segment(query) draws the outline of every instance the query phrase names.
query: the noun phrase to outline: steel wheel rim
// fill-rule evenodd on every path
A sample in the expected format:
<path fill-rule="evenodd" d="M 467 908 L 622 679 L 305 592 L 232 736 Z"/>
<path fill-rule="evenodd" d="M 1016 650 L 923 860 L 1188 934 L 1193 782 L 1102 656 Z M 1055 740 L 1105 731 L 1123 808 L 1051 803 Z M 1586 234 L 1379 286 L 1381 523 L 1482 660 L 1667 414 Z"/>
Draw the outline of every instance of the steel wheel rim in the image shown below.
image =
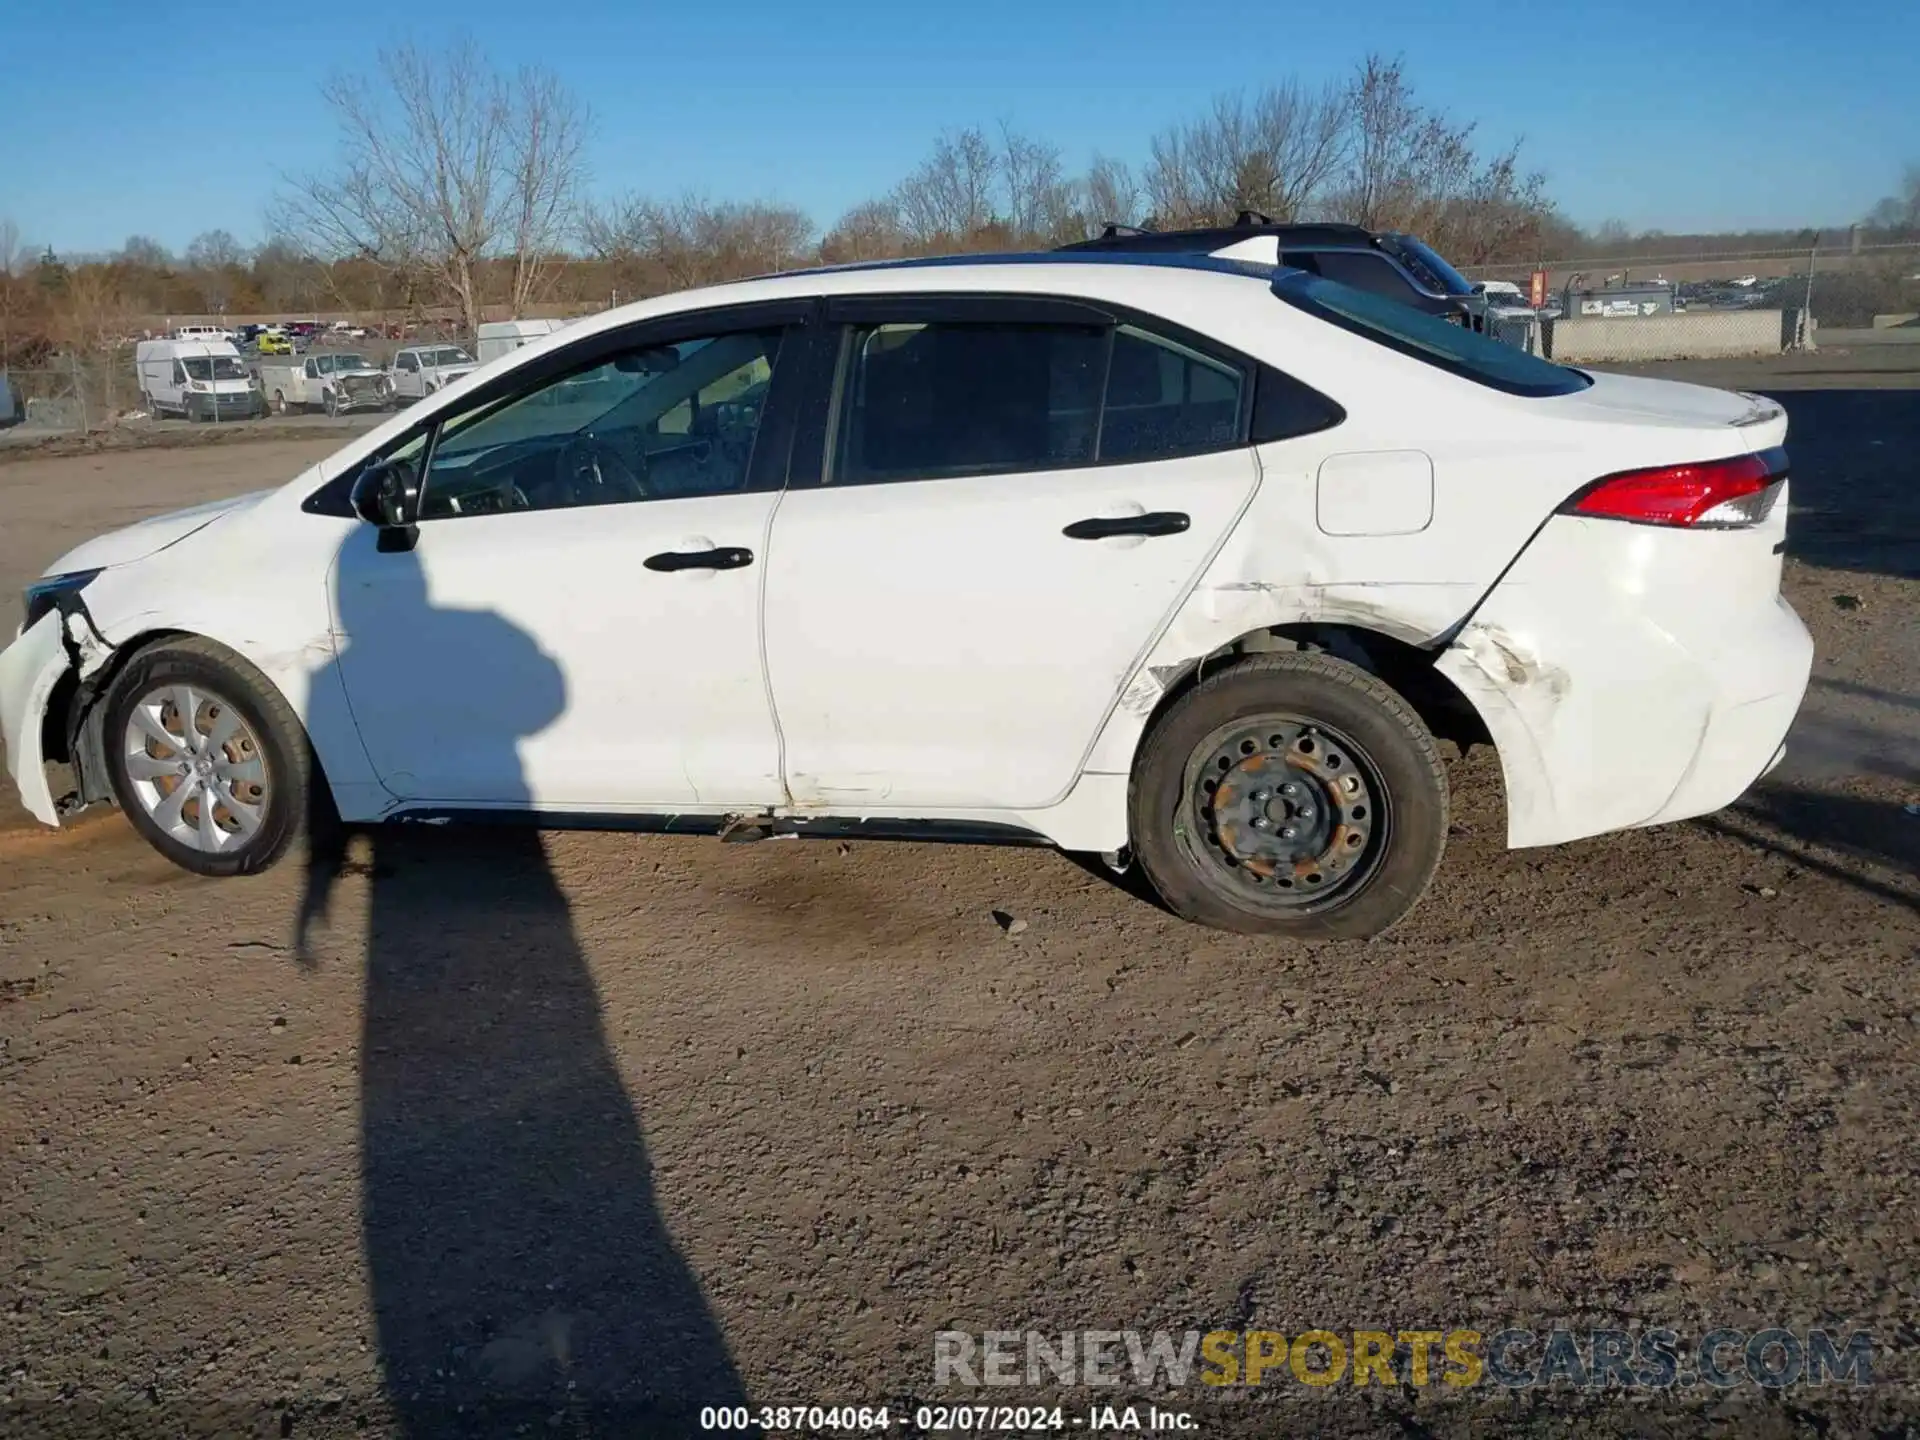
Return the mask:
<path fill-rule="evenodd" d="M 123 735 L 123 761 L 132 792 L 147 817 L 170 839 L 203 853 L 224 854 L 248 842 L 260 831 L 270 796 L 270 774 L 257 734 L 230 702 L 204 686 L 177 682 L 148 691 L 132 706 Z"/>
<path fill-rule="evenodd" d="M 1321 722 L 1283 712 L 1238 719 L 1215 729 L 1192 751 L 1184 771 L 1175 832 L 1204 884 L 1242 908 L 1298 915 L 1347 899 L 1372 876 L 1386 848 L 1390 821 L 1389 799 L 1372 757 L 1348 735 Z"/>

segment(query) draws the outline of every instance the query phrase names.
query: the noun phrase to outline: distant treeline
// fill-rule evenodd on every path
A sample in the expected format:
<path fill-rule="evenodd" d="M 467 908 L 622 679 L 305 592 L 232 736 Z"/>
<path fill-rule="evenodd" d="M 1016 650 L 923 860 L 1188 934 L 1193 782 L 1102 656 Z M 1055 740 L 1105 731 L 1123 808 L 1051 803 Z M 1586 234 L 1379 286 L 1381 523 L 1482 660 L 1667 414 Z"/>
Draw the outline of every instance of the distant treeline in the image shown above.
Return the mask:
<path fill-rule="evenodd" d="M 1070 170 L 1057 145 L 1007 129 L 965 128 L 940 135 L 923 161 L 893 187 L 821 228 L 805 211 L 775 201 L 589 195 L 582 157 L 592 117 L 553 75 L 533 69 L 501 73 L 469 45 L 443 51 L 390 50 L 373 70 L 330 82 L 322 95 L 341 131 L 337 166 L 289 185 L 274 203 L 266 242 L 248 247 L 222 229 L 204 233 L 178 255 L 139 235 L 110 255 L 63 256 L 0 218 L 0 348 L 105 345 L 165 316 L 342 313 L 387 318 L 437 315 L 470 332 L 484 314 L 587 309 L 691 286 L 817 264 L 940 253 L 1046 248 L 1095 235 L 1108 223 L 1164 228 L 1228 222 L 1245 210 L 1282 220 L 1339 220 L 1419 234 L 1464 269 L 1574 261 L 1680 261 L 1920 240 L 1920 167 L 1909 167 L 1901 193 L 1879 203 L 1861 228 L 1712 234 L 1635 233 L 1616 221 L 1583 231 L 1557 211 L 1541 174 L 1522 165 L 1518 147 L 1485 148 L 1473 125 L 1424 104 L 1400 61 L 1369 55 L 1342 81 L 1314 87 L 1289 79 L 1254 93 L 1218 96 L 1205 111 L 1164 128 L 1134 163 L 1097 154 L 1083 170 Z"/>

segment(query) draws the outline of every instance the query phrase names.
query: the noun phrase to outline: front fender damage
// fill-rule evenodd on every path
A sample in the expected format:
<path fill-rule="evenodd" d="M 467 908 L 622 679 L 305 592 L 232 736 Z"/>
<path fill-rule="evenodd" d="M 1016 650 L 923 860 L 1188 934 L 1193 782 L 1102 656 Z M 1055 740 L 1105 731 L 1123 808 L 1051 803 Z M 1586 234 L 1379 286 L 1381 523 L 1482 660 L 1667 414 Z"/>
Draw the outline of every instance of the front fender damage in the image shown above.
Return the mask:
<path fill-rule="evenodd" d="M 61 596 L 59 607 L 41 618 L 0 655 L 0 739 L 4 739 L 8 771 L 29 814 L 45 825 L 58 827 L 62 815 L 107 797 L 101 766 L 77 767 L 81 789 L 56 801 L 47 780 L 44 738 L 49 706 L 69 675 L 77 681 L 70 716 L 87 715 L 97 729 L 97 707 L 89 704 L 115 650 L 98 632 L 78 596 Z M 69 755 L 82 754 L 81 736 L 68 732 Z"/>

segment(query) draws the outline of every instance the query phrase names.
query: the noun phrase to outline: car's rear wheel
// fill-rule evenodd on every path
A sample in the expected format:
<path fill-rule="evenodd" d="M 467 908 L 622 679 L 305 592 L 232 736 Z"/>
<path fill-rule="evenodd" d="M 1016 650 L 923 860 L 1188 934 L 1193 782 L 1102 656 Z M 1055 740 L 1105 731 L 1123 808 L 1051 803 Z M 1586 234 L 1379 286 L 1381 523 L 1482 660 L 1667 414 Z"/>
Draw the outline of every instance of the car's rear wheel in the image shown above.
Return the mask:
<path fill-rule="evenodd" d="M 1227 930 L 1318 938 L 1359 938 L 1382 932 L 1406 914 L 1425 891 L 1440 861 L 1447 831 L 1448 791 L 1437 747 L 1426 726 L 1398 692 L 1359 667 L 1313 651 L 1252 656 L 1205 680 L 1173 705 L 1150 733 L 1136 767 L 1131 794 L 1131 834 L 1142 869 L 1170 909 L 1188 919 Z"/>
<path fill-rule="evenodd" d="M 110 780 L 116 798 L 136 829 L 164 856 L 190 871 L 211 877 L 256 873 L 274 864 L 307 825 L 313 765 L 304 729 L 279 692 L 252 665 L 209 641 L 188 638 L 160 643 L 133 656 L 107 693 L 104 731 Z"/>

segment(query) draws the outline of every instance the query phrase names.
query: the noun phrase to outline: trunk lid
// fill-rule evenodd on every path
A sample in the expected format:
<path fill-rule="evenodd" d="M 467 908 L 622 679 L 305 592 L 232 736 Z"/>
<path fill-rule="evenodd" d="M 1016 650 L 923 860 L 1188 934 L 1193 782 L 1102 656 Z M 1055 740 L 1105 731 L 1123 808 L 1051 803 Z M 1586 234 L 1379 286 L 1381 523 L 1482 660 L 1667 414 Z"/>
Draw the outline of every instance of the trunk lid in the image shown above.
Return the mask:
<path fill-rule="evenodd" d="M 1584 390 L 1535 402 L 1553 410 L 1557 418 L 1574 421 L 1585 420 L 1686 429 L 1733 427 L 1753 430 L 1751 449 L 1763 449 L 1779 443 L 1785 432 L 1785 410 L 1775 401 L 1760 395 L 1662 379 L 1584 371 L 1594 383 Z"/>

